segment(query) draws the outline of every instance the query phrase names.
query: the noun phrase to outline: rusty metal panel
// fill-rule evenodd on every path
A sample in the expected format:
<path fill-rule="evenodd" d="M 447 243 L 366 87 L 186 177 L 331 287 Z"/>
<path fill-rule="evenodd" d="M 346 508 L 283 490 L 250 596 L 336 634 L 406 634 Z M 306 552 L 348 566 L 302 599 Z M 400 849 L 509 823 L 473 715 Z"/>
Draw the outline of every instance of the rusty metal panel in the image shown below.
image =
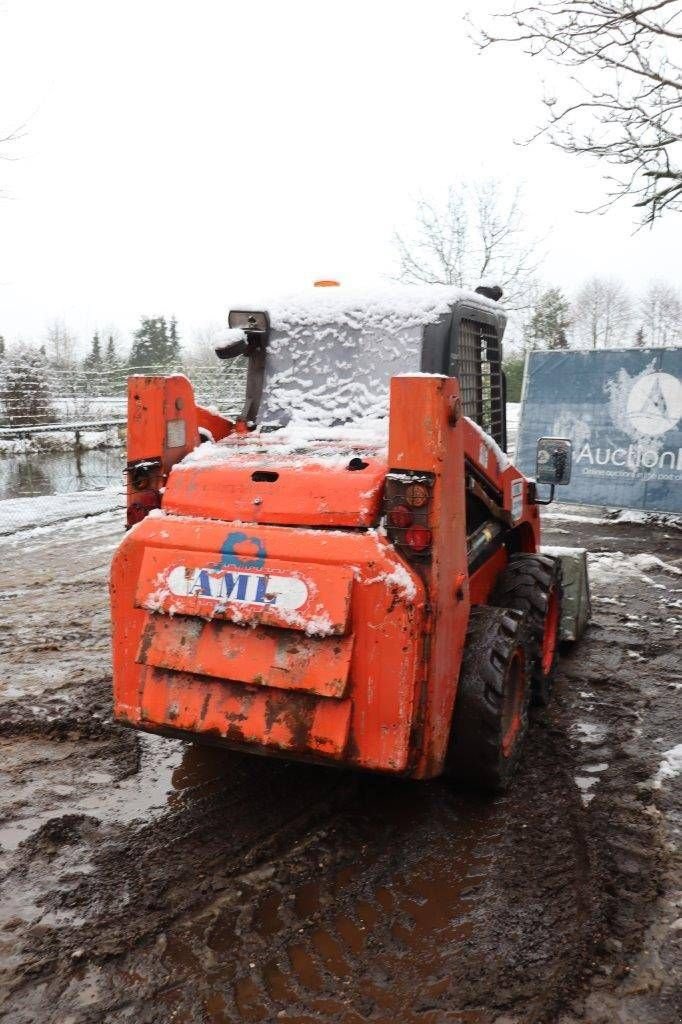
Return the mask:
<path fill-rule="evenodd" d="M 235 547 L 243 534 L 236 530 L 228 547 L 213 553 L 150 547 L 145 550 L 136 590 L 136 605 L 151 611 L 190 615 L 206 619 L 214 618 L 252 625 L 271 625 L 303 631 L 311 635 L 342 635 L 347 633 L 354 571 L 348 566 L 308 565 L 303 569 L 297 563 L 266 560 L 264 546 L 243 554 Z"/>
<path fill-rule="evenodd" d="M 192 617 L 169 617 L 161 615 L 150 615 L 141 639 L 137 659 L 138 663 L 195 674 L 288 690 L 298 690 L 326 697 L 342 698 L 346 693 L 353 645 L 353 637 L 312 638 L 295 631 L 264 627 L 246 628 L 220 621 L 206 621 Z"/>
<path fill-rule="evenodd" d="M 184 731 L 188 738 L 208 728 L 200 713 L 204 696 L 212 707 L 219 694 L 268 694 L 270 713 L 301 723 L 291 709 L 310 723 L 308 752 L 333 754 L 341 742 L 335 707 L 349 702 L 344 720 L 348 728 L 341 757 L 345 764 L 391 772 L 414 772 L 413 754 L 419 714 L 424 657 L 425 589 L 422 580 L 398 555 L 385 536 L 373 531 L 334 531 L 238 524 L 167 516 L 146 519 L 127 534 L 113 561 L 111 581 L 114 667 L 114 714 L 119 720 L 151 729 L 169 727 Z M 199 675 L 141 664 L 137 659 L 149 613 L 135 598 L 141 576 L 152 582 L 170 566 L 191 552 L 194 566 L 215 563 L 217 551 L 254 563 L 265 553 L 265 566 L 284 564 L 316 577 L 319 568 L 342 585 L 349 572 L 354 580 L 347 637 L 354 637 L 347 686 L 343 699 L 322 698 L 311 693 L 223 680 L 211 675 Z M 267 747 L 274 752 L 273 739 L 286 729 L 284 718 L 272 734 L 265 717 L 251 719 L 243 742 L 258 748 L 257 720 L 268 733 Z M 238 747 L 240 732 L 234 727 L 226 738 L 224 717 L 213 730 L 213 738 Z M 197 714 L 171 720 L 166 712 L 186 697 Z M 153 557 L 141 571 L 148 553 L 166 553 L 166 558 Z M 173 621 L 171 614 L 156 616 L 163 621 Z M 209 621 L 212 616 L 204 614 L 195 621 Z M 323 642 L 339 642 L 333 634 Z M 213 620 L 225 624 L 225 616 Z M 321 587 L 317 599 L 325 596 Z"/>
<path fill-rule="evenodd" d="M 430 777 L 442 773 L 470 607 L 466 542 L 464 451 L 464 417 L 457 415 L 459 390 L 456 380 L 435 376 L 405 377 L 391 380 L 391 405 L 389 441 L 389 464 L 398 469 L 416 469 L 433 473 L 435 478 L 432 509 L 433 543 L 427 578 L 430 605 L 433 611 L 426 625 L 430 633 L 430 652 L 424 667 L 427 673 L 420 702 L 421 720 L 413 732 L 415 767 L 412 773 L 417 777 Z"/>
<path fill-rule="evenodd" d="M 149 667 L 143 670 L 141 701 L 141 722 L 201 734 L 210 734 L 236 744 L 251 743 L 284 751 L 322 755 L 337 758 L 342 756 L 348 740 L 351 711 L 351 700 L 332 700 L 308 694 L 249 686 Z"/>

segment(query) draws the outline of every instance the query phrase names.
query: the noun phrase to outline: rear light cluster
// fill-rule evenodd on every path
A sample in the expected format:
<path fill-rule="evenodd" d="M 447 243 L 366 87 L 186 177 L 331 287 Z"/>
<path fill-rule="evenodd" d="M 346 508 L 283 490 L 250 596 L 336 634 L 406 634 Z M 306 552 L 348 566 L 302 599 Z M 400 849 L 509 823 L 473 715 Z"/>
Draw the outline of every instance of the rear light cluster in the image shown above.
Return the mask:
<path fill-rule="evenodd" d="M 126 468 L 129 482 L 128 488 L 129 502 L 127 510 L 127 524 L 128 528 L 142 521 L 152 510 L 161 507 L 161 461 L 157 458 L 130 462 Z"/>
<path fill-rule="evenodd" d="M 422 472 L 394 471 L 387 473 L 384 502 L 384 510 L 388 535 L 394 544 L 409 554 L 425 556 L 429 554 L 432 541 L 432 532 L 430 526 L 430 513 L 434 480 L 433 474 Z"/>

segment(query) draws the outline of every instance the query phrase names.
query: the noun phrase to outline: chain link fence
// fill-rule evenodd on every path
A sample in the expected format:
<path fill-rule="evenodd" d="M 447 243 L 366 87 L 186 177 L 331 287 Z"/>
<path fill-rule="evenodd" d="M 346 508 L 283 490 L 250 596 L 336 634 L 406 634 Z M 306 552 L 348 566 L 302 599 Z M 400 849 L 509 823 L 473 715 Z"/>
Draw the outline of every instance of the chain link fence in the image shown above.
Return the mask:
<path fill-rule="evenodd" d="M 36 402 L 29 391 L 36 383 L 32 371 L 23 378 L 14 373 L 10 388 L 0 372 L 0 537 L 31 526 L 47 525 L 124 506 L 126 379 L 131 373 L 154 376 L 183 371 L 192 382 L 197 402 L 232 417 L 240 411 L 245 396 L 245 359 L 211 365 L 162 367 L 118 367 L 108 370 L 59 369 L 45 368 L 50 390 L 41 389 L 42 401 Z"/>
<path fill-rule="evenodd" d="M 15 429 L 66 423 L 99 422 L 125 417 L 127 381 L 131 375 L 162 376 L 174 373 L 184 373 L 192 381 L 198 403 L 219 407 L 227 416 L 238 413 L 244 398 L 246 371 L 246 361 L 244 357 L 207 364 L 180 363 L 169 365 L 132 366 L 122 365 L 94 370 L 76 366 L 61 367 L 41 364 L 36 361 L 34 353 L 13 359 L 0 361 L 0 428 Z"/>

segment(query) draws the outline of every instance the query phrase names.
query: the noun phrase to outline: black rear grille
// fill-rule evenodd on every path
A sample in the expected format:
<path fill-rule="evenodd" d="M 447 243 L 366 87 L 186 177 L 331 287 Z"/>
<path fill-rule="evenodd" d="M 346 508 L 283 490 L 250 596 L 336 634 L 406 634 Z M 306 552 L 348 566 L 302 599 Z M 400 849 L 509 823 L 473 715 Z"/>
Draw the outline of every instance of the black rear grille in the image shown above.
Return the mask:
<path fill-rule="evenodd" d="M 496 326 L 467 319 L 462 319 L 459 326 L 456 365 L 464 414 L 476 422 L 504 448 L 506 441 L 505 435 L 504 394 L 501 366 L 501 347 Z"/>

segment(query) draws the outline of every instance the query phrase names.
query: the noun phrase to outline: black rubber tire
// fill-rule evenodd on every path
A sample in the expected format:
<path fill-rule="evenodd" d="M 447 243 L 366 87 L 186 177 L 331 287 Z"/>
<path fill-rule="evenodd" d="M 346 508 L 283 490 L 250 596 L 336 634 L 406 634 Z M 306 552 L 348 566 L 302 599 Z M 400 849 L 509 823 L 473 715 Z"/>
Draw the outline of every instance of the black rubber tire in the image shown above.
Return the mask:
<path fill-rule="evenodd" d="M 500 574 L 489 603 L 497 607 L 513 609 L 525 613 L 527 619 L 532 653 L 531 670 L 531 697 L 534 704 L 546 707 L 549 702 L 558 660 L 558 632 L 560 624 L 563 597 L 561 560 L 548 555 L 516 553 L 510 556 L 507 568 Z M 558 615 L 557 630 L 551 663 L 543 666 L 543 646 L 551 594 L 558 603 Z"/>
<path fill-rule="evenodd" d="M 499 791 L 506 788 L 517 765 L 528 724 L 528 710 L 530 695 L 529 651 L 524 614 L 510 610 L 478 606 L 471 609 L 447 756 L 447 771 L 450 776 L 469 785 L 491 791 Z M 511 746 L 505 750 L 506 719 L 513 688 L 520 694 L 517 706 L 519 716 L 518 727 Z"/>

